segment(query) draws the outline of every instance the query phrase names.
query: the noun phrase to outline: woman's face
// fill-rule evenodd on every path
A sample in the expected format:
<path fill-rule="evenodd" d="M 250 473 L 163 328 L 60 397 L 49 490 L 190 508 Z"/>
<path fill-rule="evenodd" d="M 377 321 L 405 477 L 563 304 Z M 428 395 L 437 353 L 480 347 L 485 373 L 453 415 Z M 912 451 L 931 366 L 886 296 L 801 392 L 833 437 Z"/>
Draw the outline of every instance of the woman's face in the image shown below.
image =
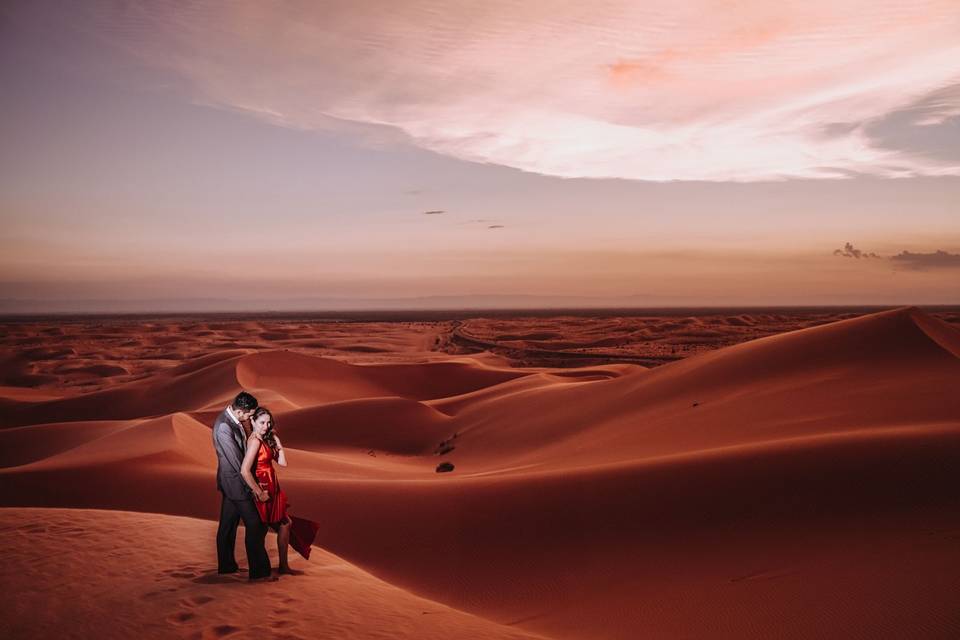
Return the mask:
<path fill-rule="evenodd" d="M 268 414 L 262 414 L 252 421 L 253 430 L 256 434 L 261 436 L 265 434 L 270 427 L 271 419 Z"/>

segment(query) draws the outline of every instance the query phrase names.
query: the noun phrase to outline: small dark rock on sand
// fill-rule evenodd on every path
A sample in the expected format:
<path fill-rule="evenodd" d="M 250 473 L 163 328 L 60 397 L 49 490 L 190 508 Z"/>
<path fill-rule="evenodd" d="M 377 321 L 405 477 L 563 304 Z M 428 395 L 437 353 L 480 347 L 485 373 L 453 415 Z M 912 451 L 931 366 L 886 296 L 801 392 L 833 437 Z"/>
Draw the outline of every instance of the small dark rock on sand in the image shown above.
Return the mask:
<path fill-rule="evenodd" d="M 452 436 L 440 442 L 437 446 L 434 452 L 434 455 L 444 455 L 454 450 L 455 448 L 453 441 L 458 437 L 458 433 L 454 433 Z"/>
<path fill-rule="evenodd" d="M 439 473 L 450 472 L 454 470 L 454 465 L 449 462 L 441 462 L 436 468 L 436 472 Z"/>

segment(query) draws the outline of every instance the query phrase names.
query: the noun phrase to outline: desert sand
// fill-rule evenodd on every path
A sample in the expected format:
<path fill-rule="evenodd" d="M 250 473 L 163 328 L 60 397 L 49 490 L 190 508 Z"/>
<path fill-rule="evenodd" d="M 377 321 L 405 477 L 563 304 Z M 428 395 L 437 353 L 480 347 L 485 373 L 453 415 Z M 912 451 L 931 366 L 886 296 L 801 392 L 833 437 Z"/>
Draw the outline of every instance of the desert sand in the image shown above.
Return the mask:
<path fill-rule="evenodd" d="M 27 584 L 31 587 L 6 590 L 6 615 L 0 625 L 6 638 L 33 637 L 131 638 L 146 637 L 229 638 L 382 638 L 397 637 L 436 638 L 465 637 L 492 640 L 534 640 L 540 636 L 508 628 L 418 597 L 390 585 L 319 549 L 312 552 L 308 567 L 303 560 L 292 562 L 310 574 L 251 588 L 242 576 L 221 576 L 197 558 L 205 558 L 217 525 L 210 521 L 163 515 L 114 511 L 39 509 L 0 509 L 0 528 L 6 552 L 0 575 L 3 584 Z M 276 565 L 276 552 L 271 548 L 271 560 Z"/>
<path fill-rule="evenodd" d="M 394 323 L 325 326 L 322 339 L 306 325 L 265 328 L 265 322 L 90 324 L 20 323 L 7 328 L 0 393 L 2 584 L 8 598 L 0 629 L 17 637 L 44 637 L 69 625 L 106 625 L 119 638 L 132 628 L 191 637 L 242 636 L 267 627 L 291 637 L 650 638 L 960 638 L 960 328 L 915 306 L 847 317 L 814 319 L 759 337 L 752 332 L 655 367 L 624 361 L 570 367 L 522 366 L 500 343 L 546 351 L 579 349 L 594 340 L 570 318 L 499 325 L 490 320 Z M 315 557 L 294 564 L 306 572 L 265 586 L 216 579 L 213 534 L 218 507 L 209 424 L 240 388 L 274 410 L 291 465 L 280 474 L 295 513 L 321 523 Z M 467 354 L 449 348 L 457 332 L 482 342 L 493 336 L 499 344 Z M 727 336 L 757 322 L 729 314 Z M 453 472 L 435 473 L 440 462 L 453 463 Z M 627 332 L 642 343 L 642 327 Z"/>

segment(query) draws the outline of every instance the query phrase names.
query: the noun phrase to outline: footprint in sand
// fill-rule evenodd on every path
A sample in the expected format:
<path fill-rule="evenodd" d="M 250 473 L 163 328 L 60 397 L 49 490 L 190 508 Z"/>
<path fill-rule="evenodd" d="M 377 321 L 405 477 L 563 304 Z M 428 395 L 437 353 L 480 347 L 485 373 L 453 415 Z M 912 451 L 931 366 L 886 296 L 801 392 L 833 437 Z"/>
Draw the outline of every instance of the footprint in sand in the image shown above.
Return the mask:
<path fill-rule="evenodd" d="M 196 617 L 194 613 L 186 611 L 173 614 L 166 619 L 173 624 L 182 624 L 187 622 Z"/>
<path fill-rule="evenodd" d="M 232 625 L 225 624 L 223 625 L 219 625 L 212 627 L 213 634 L 217 637 L 225 637 L 236 633 L 240 631 L 240 628 Z"/>
<path fill-rule="evenodd" d="M 226 584 L 239 582 L 247 580 L 247 570 L 243 569 L 233 574 L 220 574 L 214 571 L 192 577 L 191 582 L 199 584 Z"/>
<path fill-rule="evenodd" d="M 196 618 L 197 614 L 191 610 L 213 601 L 215 597 L 198 595 L 185 598 L 180 600 L 178 604 L 181 608 L 185 609 L 170 615 L 167 619 L 171 624 L 184 624 Z"/>
<path fill-rule="evenodd" d="M 199 568 L 192 566 L 185 566 L 178 569 L 169 569 L 162 572 L 166 576 L 177 578 L 196 578 L 199 574 Z"/>

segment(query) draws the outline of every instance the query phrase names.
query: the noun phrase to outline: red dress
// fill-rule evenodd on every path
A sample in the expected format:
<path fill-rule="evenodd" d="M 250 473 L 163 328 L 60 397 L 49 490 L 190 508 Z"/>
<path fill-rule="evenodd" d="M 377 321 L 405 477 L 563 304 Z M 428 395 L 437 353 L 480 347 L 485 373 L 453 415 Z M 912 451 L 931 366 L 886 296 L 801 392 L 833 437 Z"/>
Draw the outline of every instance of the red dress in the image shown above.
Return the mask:
<path fill-rule="evenodd" d="M 319 525 L 313 521 L 293 516 L 287 513 L 288 504 L 285 492 L 280 488 L 273 461 L 278 456 L 269 445 L 261 440 L 254 467 L 254 475 L 258 484 L 269 494 L 269 499 L 264 502 L 253 500 L 263 522 L 275 527 L 290 521 L 290 545 L 305 558 L 309 558 L 311 546 L 319 529 Z"/>
<path fill-rule="evenodd" d="M 280 489 L 273 461 L 277 456 L 268 444 L 261 440 L 254 467 L 254 475 L 259 486 L 268 492 L 269 498 L 265 503 L 256 499 L 255 503 L 262 521 L 268 524 L 282 524 L 287 522 L 287 500 L 285 492 Z"/>

